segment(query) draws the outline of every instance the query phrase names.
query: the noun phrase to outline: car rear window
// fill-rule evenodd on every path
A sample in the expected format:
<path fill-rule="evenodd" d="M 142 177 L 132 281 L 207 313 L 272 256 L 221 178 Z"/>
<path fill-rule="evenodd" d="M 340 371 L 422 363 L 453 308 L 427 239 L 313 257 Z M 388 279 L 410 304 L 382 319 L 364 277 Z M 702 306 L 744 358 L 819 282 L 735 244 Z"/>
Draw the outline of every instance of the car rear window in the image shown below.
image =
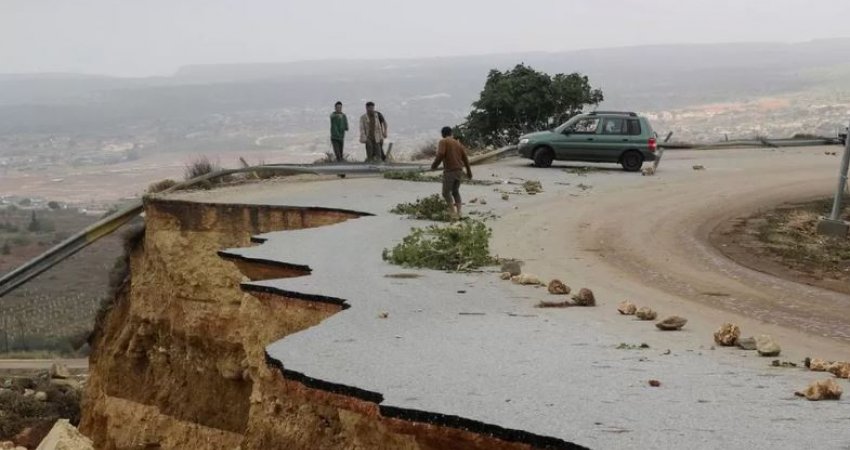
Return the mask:
<path fill-rule="evenodd" d="M 628 122 L 628 127 L 629 135 L 641 135 L 642 131 L 641 126 L 639 120 L 635 119 L 629 119 Z"/>
<path fill-rule="evenodd" d="M 626 129 L 626 120 L 622 118 L 606 118 L 602 130 L 602 134 L 611 135 L 622 135 L 629 134 Z"/>

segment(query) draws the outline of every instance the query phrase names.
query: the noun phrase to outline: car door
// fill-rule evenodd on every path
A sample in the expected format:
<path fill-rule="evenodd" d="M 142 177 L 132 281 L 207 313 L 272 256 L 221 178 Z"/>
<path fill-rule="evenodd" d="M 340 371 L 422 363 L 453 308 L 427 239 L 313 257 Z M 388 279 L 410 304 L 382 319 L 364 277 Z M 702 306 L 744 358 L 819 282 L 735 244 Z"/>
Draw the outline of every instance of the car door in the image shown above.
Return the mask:
<path fill-rule="evenodd" d="M 565 130 L 563 138 L 558 140 L 555 150 L 557 159 L 566 160 L 575 160 L 582 161 L 587 160 L 592 157 L 592 149 L 596 139 L 599 128 L 600 118 L 593 116 L 581 118 L 577 121 L 569 128 Z"/>
<path fill-rule="evenodd" d="M 629 136 L 628 122 L 625 117 L 605 117 L 602 122 L 594 150 L 594 160 L 602 162 L 618 162 L 620 156 L 631 144 L 631 136 Z"/>

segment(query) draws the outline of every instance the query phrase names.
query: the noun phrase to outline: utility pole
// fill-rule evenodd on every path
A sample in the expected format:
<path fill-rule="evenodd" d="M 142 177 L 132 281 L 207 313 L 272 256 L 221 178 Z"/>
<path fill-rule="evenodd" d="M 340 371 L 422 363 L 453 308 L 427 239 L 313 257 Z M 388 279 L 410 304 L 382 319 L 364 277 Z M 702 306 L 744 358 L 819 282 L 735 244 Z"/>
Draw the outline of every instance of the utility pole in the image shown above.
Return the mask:
<path fill-rule="evenodd" d="M 841 219 L 842 205 L 842 201 L 848 176 L 848 167 L 850 167 L 850 136 L 845 141 L 845 148 L 840 168 L 839 175 L 838 184 L 831 213 L 829 218 L 821 218 L 818 224 L 817 229 L 818 234 L 836 237 L 847 237 L 850 228 L 850 224 Z"/>

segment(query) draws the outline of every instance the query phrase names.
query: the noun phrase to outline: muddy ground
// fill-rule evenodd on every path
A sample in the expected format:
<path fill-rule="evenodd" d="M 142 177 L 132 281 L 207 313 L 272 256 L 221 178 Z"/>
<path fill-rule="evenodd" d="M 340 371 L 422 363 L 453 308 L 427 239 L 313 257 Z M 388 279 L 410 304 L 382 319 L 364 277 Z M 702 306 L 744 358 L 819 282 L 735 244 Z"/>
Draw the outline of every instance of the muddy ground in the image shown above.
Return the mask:
<path fill-rule="evenodd" d="M 850 294 L 850 238 L 838 239 L 821 236 L 815 233 L 819 217 L 830 214 L 832 199 L 821 200 L 785 205 L 775 209 L 736 219 L 722 225 L 711 236 L 712 242 L 727 256 L 749 268 L 791 280 L 843 293 Z M 850 220 L 850 207 L 846 207 L 842 216 L 844 220 Z"/>

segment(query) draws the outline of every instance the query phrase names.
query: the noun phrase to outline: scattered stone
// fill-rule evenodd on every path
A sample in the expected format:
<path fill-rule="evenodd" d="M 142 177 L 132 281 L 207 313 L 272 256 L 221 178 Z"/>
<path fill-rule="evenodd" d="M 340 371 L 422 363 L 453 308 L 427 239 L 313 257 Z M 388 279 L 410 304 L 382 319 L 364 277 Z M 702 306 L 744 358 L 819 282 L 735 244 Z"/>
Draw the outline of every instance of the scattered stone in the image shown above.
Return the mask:
<path fill-rule="evenodd" d="M 510 272 L 503 272 L 500 274 L 500 278 L 503 280 L 510 280 L 512 276 Z"/>
<path fill-rule="evenodd" d="M 649 385 L 652 387 L 660 387 L 661 383 L 659 380 L 652 379 L 650 380 L 649 381 Z"/>
<path fill-rule="evenodd" d="M 41 443 L 36 450 L 94 450 L 92 441 L 78 431 L 75 427 L 71 425 L 67 419 L 61 419 L 56 422 L 51 430 Z"/>
<path fill-rule="evenodd" d="M 818 358 L 811 358 L 807 357 L 804 361 L 804 365 L 811 371 L 824 372 L 828 370 L 828 367 L 832 365 L 832 362 L 828 361 Z"/>
<path fill-rule="evenodd" d="M 478 198 L 473 198 L 468 202 L 471 204 L 479 203 L 478 202 Z"/>
<path fill-rule="evenodd" d="M 693 168 L 693 170 L 705 170 L 705 167 L 702 165 L 695 165 L 691 168 Z"/>
<path fill-rule="evenodd" d="M 832 379 L 823 380 L 814 382 L 805 390 L 801 392 L 795 392 L 795 395 L 806 398 L 811 401 L 828 400 L 839 400 L 843 392 L 842 388 Z"/>
<path fill-rule="evenodd" d="M 72 374 L 66 365 L 59 363 L 53 363 L 50 368 L 49 371 L 50 378 L 60 379 L 64 379 L 71 378 Z"/>
<path fill-rule="evenodd" d="M 767 335 L 761 335 L 756 338 L 756 348 L 759 354 L 759 355 L 767 357 L 774 357 L 779 355 L 781 351 L 781 348 L 775 340 L 771 336 Z"/>
<path fill-rule="evenodd" d="M 567 295 L 571 292 L 571 288 L 559 280 L 557 279 L 552 279 L 548 285 L 548 293 L 555 295 Z"/>
<path fill-rule="evenodd" d="M 737 347 L 746 350 L 757 350 L 756 339 L 753 337 L 748 337 L 744 338 L 738 338 L 736 342 Z"/>
<path fill-rule="evenodd" d="M 724 323 L 714 334 L 714 340 L 718 345 L 725 346 L 734 346 L 740 336 L 740 328 L 736 325 L 732 323 Z"/>
<path fill-rule="evenodd" d="M 624 301 L 619 304 L 617 309 L 620 314 L 625 315 L 635 315 L 637 309 L 636 305 L 628 301 Z"/>
<path fill-rule="evenodd" d="M 523 273 L 512 277 L 511 279 L 515 284 L 526 285 L 541 285 L 542 283 L 538 277 L 534 275 L 530 274 Z"/>
<path fill-rule="evenodd" d="M 30 397 L 34 395 L 35 393 L 36 392 L 32 389 L 25 389 L 23 395 L 25 397 Z"/>
<path fill-rule="evenodd" d="M 482 198 L 479 203 L 481 204 L 479 205 L 487 205 L 487 203 L 486 199 Z"/>
<path fill-rule="evenodd" d="M 42 391 L 37 391 L 34 395 L 35 400 L 42 402 L 46 402 L 48 398 L 47 393 Z"/>
<path fill-rule="evenodd" d="M 642 176 L 652 176 L 655 174 L 655 170 L 656 170 L 654 166 L 649 166 L 641 170 Z"/>
<path fill-rule="evenodd" d="M 505 193 L 502 193 L 501 198 L 506 201 L 509 200 L 509 194 Z"/>
<path fill-rule="evenodd" d="M 835 362 L 830 365 L 826 370 L 839 378 L 850 379 L 850 363 L 846 362 Z"/>
<path fill-rule="evenodd" d="M 577 295 L 573 296 L 573 300 L 577 306 L 596 306 L 595 298 L 593 293 L 589 288 L 581 288 Z"/>
<path fill-rule="evenodd" d="M 674 331 L 679 330 L 687 323 L 687 319 L 679 316 L 670 316 L 661 321 L 656 323 L 656 327 L 662 330 L 667 331 Z"/>
<path fill-rule="evenodd" d="M 641 320 L 648 321 L 655 320 L 657 317 L 657 312 L 648 307 L 642 307 L 637 310 L 635 314 L 637 318 Z"/>
<path fill-rule="evenodd" d="M 792 368 L 796 368 L 798 364 L 788 361 L 773 360 L 771 365 L 774 367 Z"/>
<path fill-rule="evenodd" d="M 511 260 L 506 260 L 502 261 L 501 266 L 501 272 L 508 272 L 512 276 L 516 276 L 522 274 L 522 267 L 523 263 L 522 261 L 510 259 Z"/>
<path fill-rule="evenodd" d="M 383 319 L 387 319 L 389 315 L 388 312 L 381 312 L 378 316 L 378 318 Z"/>

